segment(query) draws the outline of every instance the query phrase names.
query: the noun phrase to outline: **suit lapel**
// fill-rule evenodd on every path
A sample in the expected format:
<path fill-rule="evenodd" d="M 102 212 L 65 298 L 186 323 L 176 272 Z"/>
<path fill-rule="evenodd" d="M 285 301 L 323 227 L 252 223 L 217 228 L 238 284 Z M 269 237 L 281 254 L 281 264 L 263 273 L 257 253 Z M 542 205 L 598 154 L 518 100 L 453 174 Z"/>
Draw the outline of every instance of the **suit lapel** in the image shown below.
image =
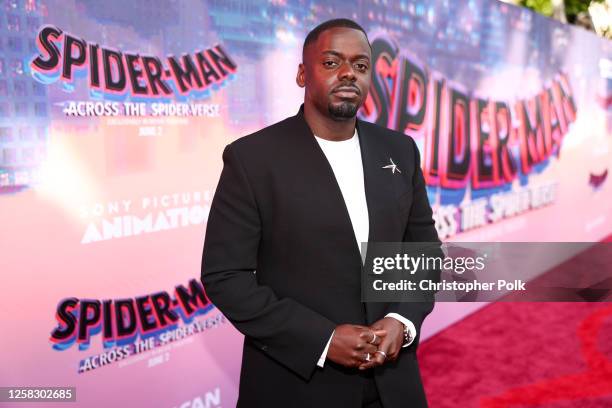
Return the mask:
<path fill-rule="evenodd" d="M 364 177 L 364 183 L 369 221 L 369 231 L 368 242 L 397 241 L 399 235 L 397 230 L 401 228 L 399 215 L 397 211 L 397 200 L 395 196 L 391 171 L 382 167 L 389 163 L 389 153 L 377 134 L 376 129 L 357 119 L 357 129 L 360 145 Z M 341 223 L 342 235 L 346 234 L 346 239 L 355 243 L 351 256 L 356 256 L 362 262 L 356 239 L 346 204 L 330 164 L 303 117 L 303 110 L 301 109 L 294 118 L 296 123 L 296 131 L 294 141 L 297 153 L 300 157 L 300 166 L 308 170 L 304 175 L 321 197 L 319 205 L 321 215 L 325 214 L 337 223 Z"/>
<path fill-rule="evenodd" d="M 373 128 L 358 119 L 357 126 L 361 149 L 365 187 L 369 216 L 369 242 L 379 242 L 390 241 L 389 237 L 394 235 L 390 233 L 399 227 L 399 218 L 395 208 L 396 201 L 390 171 L 382 167 L 389 163 L 388 153 L 380 140 L 376 140 L 377 136 Z"/>
<path fill-rule="evenodd" d="M 301 166 L 307 170 L 304 175 L 308 178 L 308 182 L 312 187 L 313 194 L 317 192 L 318 213 L 320 217 L 325 217 L 335 223 L 339 223 L 343 235 L 342 240 L 348 240 L 353 243 L 350 257 L 356 257 L 361 263 L 361 258 L 348 210 L 332 168 L 320 146 L 304 118 L 302 108 L 295 117 L 297 131 L 294 140 L 297 153 L 300 157 Z"/>

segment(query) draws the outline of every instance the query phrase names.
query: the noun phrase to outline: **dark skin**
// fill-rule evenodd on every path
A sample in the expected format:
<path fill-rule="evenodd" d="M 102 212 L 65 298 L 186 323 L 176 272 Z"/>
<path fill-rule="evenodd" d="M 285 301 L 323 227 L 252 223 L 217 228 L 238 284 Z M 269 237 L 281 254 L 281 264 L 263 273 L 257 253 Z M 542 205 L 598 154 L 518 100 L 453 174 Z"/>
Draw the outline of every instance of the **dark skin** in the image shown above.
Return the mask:
<path fill-rule="evenodd" d="M 356 112 L 363 105 L 369 90 L 371 79 L 371 49 L 365 34 L 359 30 L 342 27 L 335 27 L 322 32 L 317 39 L 304 50 L 303 63 L 299 65 L 296 80 L 298 86 L 305 88 L 304 111 L 305 119 L 313 133 L 322 138 L 333 141 L 349 140 L 354 134 L 356 123 Z M 372 368 L 397 359 L 403 342 L 403 324 L 394 318 L 387 317 L 379 320 L 369 327 L 350 324 L 341 324 L 336 327 L 328 350 L 327 359 L 344 366 L 358 368 L 362 370 Z M 365 358 L 368 352 L 371 358 L 368 363 Z M 378 350 L 385 352 L 387 356 L 375 352 Z"/>
<path fill-rule="evenodd" d="M 332 116 L 329 111 L 329 106 L 352 105 L 357 110 L 364 102 L 370 86 L 371 68 L 371 54 L 370 47 L 364 34 L 358 30 L 347 28 L 332 28 L 321 33 L 315 43 L 310 44 L 304 51 L 304 62 L 299 65 L 296 79 L 297 85 L 305 89 L 304 112 L 305 118 L 313 133 L 322 138 L 336 141 L 347 140 L 353 136 L 356 122 L 356 116 L 341 118 Z"/>
<path fill-rule="evenodd" d="M 387 356 L 385 357 L 378 353 L 374 354 L 372 361 L 362 363 L 359 367 L 360 371 L 384 364 L 386 362 L 395 361 L 398 357 L 402 347 L 404 338 L 403 334 L 404 326 L 400 321 L 391 317 L 386 317 L 373 323 L 370 327 L 376 334 L 384 332 L 386 335 L 382 339 L 377 349 L 384 351 Z"/>

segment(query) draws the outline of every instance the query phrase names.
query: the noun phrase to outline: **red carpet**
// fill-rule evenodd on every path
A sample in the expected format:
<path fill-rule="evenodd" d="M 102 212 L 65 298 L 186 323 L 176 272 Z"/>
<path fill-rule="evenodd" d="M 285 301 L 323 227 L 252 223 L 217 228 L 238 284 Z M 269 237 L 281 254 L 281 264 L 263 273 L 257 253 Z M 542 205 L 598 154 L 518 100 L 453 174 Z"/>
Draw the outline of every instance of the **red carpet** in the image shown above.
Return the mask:
<path fill-rule="evenodd" d="M 502 302 L 491 304 L 422 343 L 419 348 L 419 357 L 422 375 L 431 408 L 467 408 L 472 407 L 491 408 L 514 407 L 562 408 L 576 407 L 597 408 L 612 407 L 612 303 L 517 303 Z"/>

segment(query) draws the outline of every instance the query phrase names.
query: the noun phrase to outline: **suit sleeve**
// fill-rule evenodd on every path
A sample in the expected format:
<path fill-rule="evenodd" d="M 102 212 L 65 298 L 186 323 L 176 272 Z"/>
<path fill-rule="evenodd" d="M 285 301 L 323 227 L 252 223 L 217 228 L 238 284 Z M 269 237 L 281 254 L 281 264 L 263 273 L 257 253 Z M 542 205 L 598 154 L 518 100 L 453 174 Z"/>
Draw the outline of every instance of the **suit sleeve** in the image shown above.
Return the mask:
<path fill-rule="evenodd" d="M 416 242 L 420 243 L 429 242 L 435 244 L 431 247 L 437 248 L 437 244 L 441 244 L 436 230 L 431 207 L 428 198 L 425 183 L 420 164 L 420 160 L 419 151 L 414 141 L 410 137 L 414 153 L 414 159 L 415 167 L 412 180 L 413 190 L 413 200 L 403 238 L 403 242 Z M 397 313 L 409 320 L 413 323 L 416 329 L 417 336 L 420 335 L 422 323 L 427 315 L 433 310 L 434 304 L 433 294 L 431 294 L 425 302 L 399 302 L 390 304 L 386 313 Z M 430 271 L 428 279 L 435 281 L 440 281 L 440 271 Z M 442 250 L 434 249 L 436 255 L 443 256 Z M 415 346 L 418 342 L 412 342 Z"/>
<path fill-rule="evenodd" d="M 207 227 L 203 253 L 201 279 L 208 297 L 235 326 L 242 333 L 267 355 L 308 381 L 322 352 L 335 327 L 335 323 L 290 298 L 278 298 L 270 287 L 258 283 L 256 276 L 257 263 L 262 227 L 258 206 L 247 175 L 231 143 L 225 149 L 223 155 L 224 165 L 211 207 Z"/>

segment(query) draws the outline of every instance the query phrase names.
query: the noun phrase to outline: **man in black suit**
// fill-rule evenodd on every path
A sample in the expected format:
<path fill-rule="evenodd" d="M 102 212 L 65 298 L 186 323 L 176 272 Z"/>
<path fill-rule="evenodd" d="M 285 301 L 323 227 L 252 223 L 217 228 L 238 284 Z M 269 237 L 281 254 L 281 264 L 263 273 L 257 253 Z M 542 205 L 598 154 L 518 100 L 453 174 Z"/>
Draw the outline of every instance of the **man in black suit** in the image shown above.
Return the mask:
<path fill-rule="evenodd" d="M 298 114 L 227 145 L 223 154 L 224 165 L 212 204 L 205 239 L 201 278 L 210 299 L 245 337 L 238 400 L 239 407 L 427 407 L 416 358 L 418 335 L 423 320 L 433 307 L 433 302 L 361 303 L 362 260 L 359 242 L 438 241 L 419 163 L 419 152 L 412 138 L 355 118 L 367 95 L 372 71 L 371 50 L 365 31 L 353 21 L 338 18 L 319 25 L 306 38 L 296 80 L 305 90 L 304 103 Z"/>

